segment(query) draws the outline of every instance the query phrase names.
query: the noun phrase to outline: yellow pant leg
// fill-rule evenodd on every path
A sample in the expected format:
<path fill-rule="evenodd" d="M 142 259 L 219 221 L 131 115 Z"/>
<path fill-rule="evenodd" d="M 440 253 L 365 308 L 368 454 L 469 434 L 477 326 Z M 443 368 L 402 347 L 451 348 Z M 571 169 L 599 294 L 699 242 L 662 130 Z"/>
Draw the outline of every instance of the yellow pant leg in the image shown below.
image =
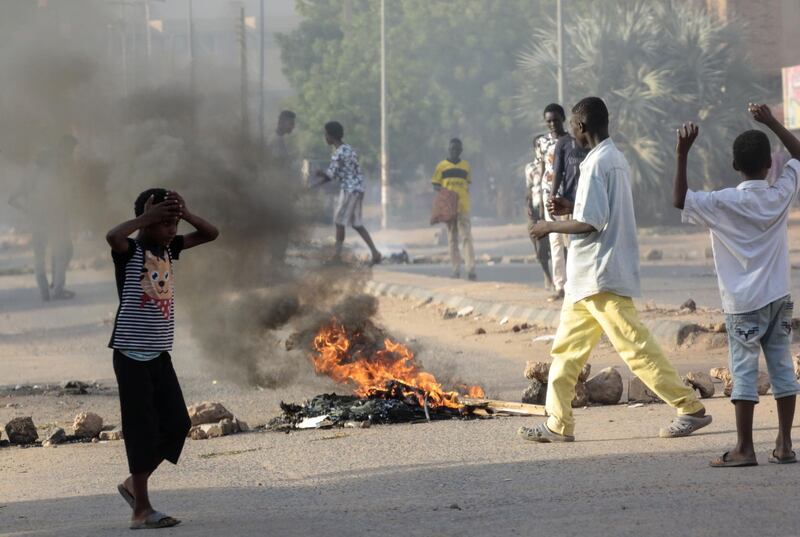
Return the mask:
<path fill-rule="evenodd" d="M 600 326 L 582 301 L 574 304 L 565 303 L 562 309 L 560 321 L 551 352 L 553 360 L 549 372 L 546 402 L 546 409 L 549 416 L 547 423 L 549 429 L 559 434 L 574 435 L 574 421 L 571 404 L 575 396 L 575 386 L 581 370 L 587 361 L 592 350 L 599 340 L 601 333 Z"/>
<path fill-rule="evenodd" d="M 632 300 L 612 293 L 601 293 L 586 300 L 586 307 L 596 319 L 614 347 L 633 373 L 643 381 L 645 385 L 669 405 L 677 409 L 679 414 L 692 414 L 704 408 L 693 389 L 685 385 L 675 369 L 667 359 L 659 345 L 649 331 L 640 321 Z"/>

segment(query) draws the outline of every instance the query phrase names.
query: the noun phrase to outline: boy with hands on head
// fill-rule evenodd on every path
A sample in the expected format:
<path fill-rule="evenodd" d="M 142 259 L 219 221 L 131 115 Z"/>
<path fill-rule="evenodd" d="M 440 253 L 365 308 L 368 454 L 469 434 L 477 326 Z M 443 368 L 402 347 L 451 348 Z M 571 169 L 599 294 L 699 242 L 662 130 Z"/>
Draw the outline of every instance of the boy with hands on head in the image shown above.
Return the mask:
<path fill-rule="evenodd" d="M 134 204 L 135 218 L 122 223 L 108 232 L 106 239 L 112 250 L 118 293 L 120 301 L 109 346 L 113 349 L 113 363 L 119 390 L 123 435 L 130 473 L 129 477 L 116 488 L 132 509 L 130 529 L 161 528 L 177 525 L 180 521 L 153 508 L 148 497 L 148 479 L 164 460 L 177 463 L 191 424 L 182 393 L 171 359 L 174 330 L 174 262 L 179 259 L 182 251 L 216 239 L 218 231 L 214 226 L 190 211 L 178 193 L 156 188 L 141 192 Z M 194 226 L 195 231 L 184 236 L 176 234 L 180 218 Z M 135 239 L 128 237 L 137 231 Z"/>

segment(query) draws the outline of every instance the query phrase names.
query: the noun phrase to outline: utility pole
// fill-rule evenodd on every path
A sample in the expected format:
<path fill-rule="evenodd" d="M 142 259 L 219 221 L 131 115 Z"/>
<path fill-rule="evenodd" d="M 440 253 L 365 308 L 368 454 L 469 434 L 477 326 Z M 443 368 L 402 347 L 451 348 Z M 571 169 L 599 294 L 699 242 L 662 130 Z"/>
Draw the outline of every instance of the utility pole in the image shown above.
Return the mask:
<path fill-rule="evenodd" d="M 145 0 L 144 5 L 145 20 L 146 38 L 146 52 L 148 63 L 150 59 L 152 54 L 152 42 L 150 22 L 150 7 L 149 0 Z"/>
<path fill-rule="evenodd" d="M 191 135 L 194 139 L 196 127 L 195 109 L 197 100 L 196 93 L 196 53 L 194 43 L 194 29 L 193 6 L 193 0 L 187 0 L 188 6 L 188 25 L 187 30 L 190 76 L 190 95 L 192 99 L 192 107 L 190 119 L 190 129 Z"/>
<path fill-rule="evenodd" d="M 556 0 L 556 7 L 557 41 L 557 60 L 558 64 L 557 71 L 558 97 L 558 102 L 563 106 L 565 102 L 564 61 L 563 21 L 562 14 L 562 0 Z"/>
<path fill-rule="evenodd" d="M 382 229 L 388 228 L 389 218 L 390 184 L 389 173 L 388 136 L 387 122 L 386 91 L 386 47 L 385 24 L 385 0 L 381 0 L 380 7 L 380 35 L 381 39 L 380 46 L 380 127 L 381 146 L 380 155 L 381 181 L 381 206 L 382 212 L 381 225 Z"/>
<path fill-rule="evenodd" d="M 265 54 L 265 0 L 260 0 L 260 19 L 259 23 L 260 37 L 259 79 L 259 134 L 260 150 L 264 149 L 265 143 Z"/>
<path fill-rule="evenodd" d="M 239 8 L 239 19 L 238 23 L 239 31 L 240 58 L 241 78 L 241 118 L 242 140 L 247 139 L 249 134 L 248 111 L 248 90 L 247 86 L 248 82 L 247 69 L 247 49 L 245 7 L 242 3 Z"/>
<path fill-rule="evenodd" d="M 125 4 L 120 2 L 120 26 L 121 48 L 122 77 L 123 95 L 127 98 L 129 94 L 128 65 L 127 42 L 127 31 L 125 17 Z"/>

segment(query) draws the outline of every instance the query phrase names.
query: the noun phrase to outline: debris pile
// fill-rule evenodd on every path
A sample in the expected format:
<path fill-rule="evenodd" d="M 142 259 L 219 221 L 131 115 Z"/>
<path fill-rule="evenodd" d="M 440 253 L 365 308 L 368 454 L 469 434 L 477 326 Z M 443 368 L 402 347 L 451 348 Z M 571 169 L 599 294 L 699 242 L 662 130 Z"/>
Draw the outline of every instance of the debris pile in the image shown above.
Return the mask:
<path fill-rule="evenodd" d="M 0 396 L 14 396 L 47 395 L 53 396 L 109 394 L 115 392 L 114 388 L 107 387 L 103 386 L 96 382 L 87 382 L 75 380 L 69 380 L 58 384 L 20 384 L 0 386 Z"/>
<path fill-rule="evenodd" d="M 250 429 L 247 423 L 238 419 L 219 402 L 202 402 L 197 404 L 191 405 L 187 409 L 192 425 L 187 436 L 195 440 L 200 440 L 225 436 L 249 431 Z"/>
<path fill-rule="evenodd" d="M 75 417 L 72 426 L 74 434 L 67 434 L 63 428 L 54 426 L 45 429 L 42 439 L 31 417 L 17 417 L 8 422 L 5 427 L 8 443 L 15 445 L 30 446 L 40 444 L 44 447 L 50 447 L 68 443 L 83 443 L 116 440 L 122 439 L 122 432 L 120 426 L 103 425 L 103 419 L 97 414 L 90 412 L 81 412 Z"/>
<path fill-rule="evenodd" d="M 433 420 L 450 419 L 461 416 L 459 410 L 446 407 L 426 410 L 415 398 L 410 399 L 402 397 L 401 390 L 391 390 L 393 394 L 400 398 L 361 398 L 353 395 L 321 394 L 302 404 L 281 403 L 282 414 L 272 419 L 267 425 L 267 430 L 278 431 L 287 431 L 295 429 L 341 427 L 368 424 L 412 423 Z"/>
<path fill-rule="evenodd" d="M 524 390 L 521 401 L 528 404 L 536 404 L 541 405 L 545 404 L 546 399 L 547 385 L 550 366 L 550 362 L 536 362 L 528 361 L 524 373 L 525 377 L 530 380 L 530 385 Z M 591 401 L 589 391 L 587 387 L 587 380 L 591 372 L 591 366 L 587 363 L 580 372 L 576 386 L 576 395 L 572 402 L 573 408 L 583 407 L 594 401 Z"/>
<path fill-rule="evenodd" d="M 416 397 L 407 395 L 409 387 L 397 385 L 394 389 L 367 397 L 359 397 L 351 395 L 325 394 L 319 395 L 300 405 L 281 402 L 282 414 L 274 418 L 265 427 L 272 431 L 287 432 L 297 429 L 322 429 L 334 427 L 357 428 L 367 428 L 374 424 L 417 423 L 455 419 L 481 419 L 502 416 L 546 416 L 543 406 L 480 398 L 463 397 L 458 407 L 441 405 L 433 407 L 420 403 Z"/>

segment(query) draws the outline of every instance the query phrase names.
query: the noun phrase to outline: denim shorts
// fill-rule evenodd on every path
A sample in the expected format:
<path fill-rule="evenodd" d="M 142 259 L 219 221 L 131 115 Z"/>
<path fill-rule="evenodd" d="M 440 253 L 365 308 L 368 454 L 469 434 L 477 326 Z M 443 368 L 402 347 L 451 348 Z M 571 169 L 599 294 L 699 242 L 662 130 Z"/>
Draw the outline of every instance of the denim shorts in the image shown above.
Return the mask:
<path fill-rule="evenodd" d="M 757 384 L 759 355 L 763 349 L 772 388 L 773 395 L 776 399 L 797 394 L 800 390 L 794 369 L 791 353 L 793 303 L 790 296 L 786 296 L 752 312 L 726 315 L 726 326 L 728 334 L 730 358 L 730 366 L 734 382 L 730 401 L 741 400 L 759 402 Z"/>

